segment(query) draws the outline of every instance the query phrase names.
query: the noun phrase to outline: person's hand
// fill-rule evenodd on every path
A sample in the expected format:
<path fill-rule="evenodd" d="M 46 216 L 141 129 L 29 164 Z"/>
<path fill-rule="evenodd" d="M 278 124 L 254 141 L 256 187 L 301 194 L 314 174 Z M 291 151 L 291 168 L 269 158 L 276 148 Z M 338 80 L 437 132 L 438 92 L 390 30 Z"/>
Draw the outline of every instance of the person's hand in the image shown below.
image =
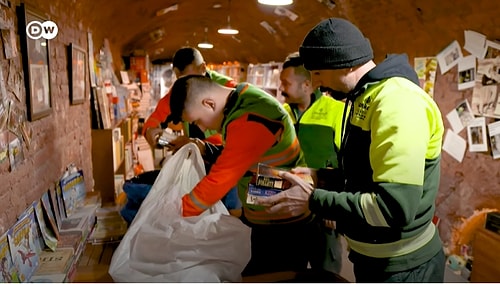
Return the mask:
<path fill-rule="evenodd" d="M 309 183 L 305 181 L 300 177 L 290 172 L 280 172 L 280 176 L 291 182 L 292 186 L 289 188 L 275 195 L 267 197 L 260 197 L 256 199 L 256 204 L 270 207 L 266 211 L 273 213 L 291 214 L 293 216 L 298 216 L 309 212 L 308 201 L 310 196 L 314 190 L 313 186 Z"/>
<path fill-rule="evenodd" d="M 157 143 L 158 139 L 161 135 L 163 131 L 161 128 L 155 128 L 151 127 L 146 130 L 145 137 L 151 148 L 157 148 Z"/>
<path fill-rule="evenodd" d="M 169 141 L 169 145 L 166 146 L 168 150 L 173 152 L 175 154 L 180 148 L 188 143 L 192 142 L 193 143 L 198 147 L 202 156 L 205 154 L 205 143 L 201 140 L 197 138 L 190 138 L 186 136 L 178 136 L 178 137 L 171 141 Z"/>
<path fill-rule="evenodd" d="M 292 169 L 291 168 L 290 172 L 297 175 L 307 175 L 311 176 L 314 182 L 314 185 L 318 184 L 317 183 L 317 170 L 312 168 L 304 167 L 297 167 Z"/>

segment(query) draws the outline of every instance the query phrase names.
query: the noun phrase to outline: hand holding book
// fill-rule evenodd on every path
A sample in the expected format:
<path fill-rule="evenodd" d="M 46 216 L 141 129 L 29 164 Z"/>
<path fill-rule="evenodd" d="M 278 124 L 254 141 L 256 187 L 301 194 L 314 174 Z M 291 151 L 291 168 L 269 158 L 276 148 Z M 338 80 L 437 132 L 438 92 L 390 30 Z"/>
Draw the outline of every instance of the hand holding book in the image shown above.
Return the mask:
<path fill-rule="evenodd" d="M 314 190 L 311 180 L 302 177 L 296 174 L 286 171 L 280 171 L 279 176 L 290 182 L 291 186 L 289 188 L 269 197 L 257 197 L 255 200 L 255 204 L 269 207 L 267 210 L 272 213 L 290 213 L 294 216 L 297 216 L 309 213 L 308 202 L 310 196 Z"/>

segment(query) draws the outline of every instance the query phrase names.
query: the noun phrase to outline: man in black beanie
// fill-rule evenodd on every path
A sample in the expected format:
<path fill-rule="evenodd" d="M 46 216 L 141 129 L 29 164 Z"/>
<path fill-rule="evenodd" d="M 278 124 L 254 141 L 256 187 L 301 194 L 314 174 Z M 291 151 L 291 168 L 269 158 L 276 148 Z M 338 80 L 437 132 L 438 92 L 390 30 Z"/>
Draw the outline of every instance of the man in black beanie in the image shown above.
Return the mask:
<path fill-rule="evenodd" d="M 356 282 L 444 282 L 445 257 L 438 231 L 432 221 L 435 209 L 435 199 L 439 186 L 441 145 L 444 128 L 439 108 L 429 95 L 419 87 L 417 75 L 409 63 L 406 55 L 391 55 L 378 65 L 373 62 L 373 53 L 369 40 L 349 21 L 337 17 L 320 21 L 305 37 L 299 51 L 305 67 L 311 71 L 313 84 L 347 99 L 341 149 L 338 156 L 339 168 L 329 171 L 298 168 L 294 171 L 313 174 L 317 180 L 328 179 L 341 179 L 333 182 L 338 187 L 333 191 L 316 189 L 289 173 L 281 174 L 295 185 L 289 189 L 271 197 L 259 199 L 259 204 L 268 205 L 271 212 L 294 212 L 299 215 L 308 210 L 324 219 L 336 220 L 337 232 L 344 235 L 350 248 L 349 258 L 353 263 Z"/>

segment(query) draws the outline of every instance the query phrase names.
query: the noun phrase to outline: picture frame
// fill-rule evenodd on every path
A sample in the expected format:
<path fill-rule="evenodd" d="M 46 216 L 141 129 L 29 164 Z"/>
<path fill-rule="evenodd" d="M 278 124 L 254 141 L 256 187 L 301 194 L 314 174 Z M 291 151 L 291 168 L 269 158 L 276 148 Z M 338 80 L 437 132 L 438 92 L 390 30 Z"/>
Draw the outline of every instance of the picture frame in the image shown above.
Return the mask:
<path fill-rule="evenodd" d="M 73 43 L 71 43 L 68 48 L 69 78 L 70 97 L 70 101 L 72 105 L 84 103 L 86 96 L 86 81 L 87 55 L 85 50 L 81 47 Z"/>
<path fill-rule="evenodd" d="M 22 59 L 26 92 L 26 97 L 28 120 L 33 121 L 40 119 L 51 114 L 52 110 L 52 102 L 50 80 L 49 41 L 42 36 L 36 37 L 27 34 L 26 28 L 28 24 L 34 21 L 42 22 L 46 21 L 42 14 L 33 8 L 22 3 L 17 9 L 19 24 L 20 45 L 23 56 Z"/>

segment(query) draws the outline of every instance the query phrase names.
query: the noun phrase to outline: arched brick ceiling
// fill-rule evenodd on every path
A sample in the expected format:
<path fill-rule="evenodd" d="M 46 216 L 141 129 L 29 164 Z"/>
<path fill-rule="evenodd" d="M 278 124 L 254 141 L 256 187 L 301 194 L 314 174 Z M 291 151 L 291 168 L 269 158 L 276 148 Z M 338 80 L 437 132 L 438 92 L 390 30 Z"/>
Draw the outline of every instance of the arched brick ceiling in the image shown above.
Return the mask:
<path fill-rule="evenodd" d="M 246 63 L 282 61 L 287 54 L 297 50 L 306 33 L 322 19 L 330 17 L 344 17 L 358 25 L 365 35 L 371 39 L 377 61 L 381 60 L 387 53 L 406 52 L 410 57 L 419 56 L 433 56 L 455 39 L 463 46 L 463 31 L 467 29 L 478 31 L 493 39 L 500 38 L 500 5 L 494 0 L 458 0 L 452 1 L 418 0 L 295 0 L 293 4 L 284 7 L 299 16 L 294 22 L 286 16 L 274 14 L 275 7 L 258 4 L 256 0 L 231 0 L 231 10 L 228 9 L 228 0 L 80 0 L 55 0 L 51 1 L 33 0 L 43 6 L 47 12 L 56 13 L 56 18 L 63 20 L 78 20 L 84 28 L 89 27 L 94 37 L 94 44 L 101 45 L 103 37 L 109 39 L 114 57 L 118 55 L 130 55 L 133 50 L 143 50 L 149 54 L 151 60 L 170 59 L 177 48 L 187 44 L 194 46 L 205 38 L 204 29 L 208 28 L 208 40 L 214 44 L 213 50 L 202 50 L 206 60 L 212 63 L 235 60 Z M 231 25 L 241 31 L 234 40 L 231 36 L 218 34 L 217 29 L 226 25 L 228 13 L 231 17 Z M 156 16 L 157 11 L 177 4 L 177 10 L 169 12 L 161 16 Z M 266 21 L 277 33 L 271 35 L 260 23 Z M 163 36 L 154 38 L 149 34 L 162 30 Z M 325 3 L 336 3 L 331 10 Z M 213 8 L 219 4 L 220 8 Z"/>

